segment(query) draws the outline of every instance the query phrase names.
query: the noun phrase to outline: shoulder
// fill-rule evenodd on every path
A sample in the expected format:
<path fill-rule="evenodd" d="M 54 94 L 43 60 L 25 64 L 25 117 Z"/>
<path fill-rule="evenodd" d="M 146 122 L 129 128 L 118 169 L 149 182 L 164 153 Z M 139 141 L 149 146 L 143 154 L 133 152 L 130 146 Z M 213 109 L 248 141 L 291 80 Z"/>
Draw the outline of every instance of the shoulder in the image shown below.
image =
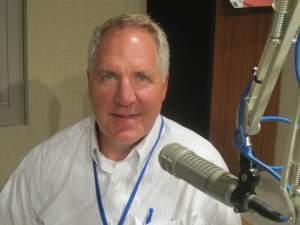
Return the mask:
<path fill-rule="evenodd" d="M 227 169 L 227 167 L 221 155 L 218 151 L 212 144 L 212 143 L 200 135 L 188 128 L 170 119 L 163 117 L 165 126 L 164 138 L 165 144 L 172 143 L 178 143 L 193 151 L 198 155 L 207 160 L 214 163 L 222 168 Z"/>
<path fill-rule="evenodd" d="M 90 139 L 90 135 L 93 125 L 93 117 L 89 117 L 84 119 L 69 127 L 62 130 L 53 136 L 33 148 L 26 156 L 22 161 L 19 167 L 24 169 L 28 171 L 37 170 L 41 172 L 43 169 L 41 168 L 50 167 L 55 168 L 58 164 L 58 163 L 63 161 L 67 158 L 72 158 L 76 153 L 80 147 L 87 144 Z"/>
<path fill-rule="evenodd" d="M 64 129 L 52 137 L 33 148 L 22 161 L 16 171 L 18 173 L 23 170 L 24 175 L 28 176 L 28 180 L 34 179 L 38 181 L 42 181 L 51 180 L 50 178 L 59 174 L 63 177 L 63 171 L 68 171 L 72 166 L 74 162 L 77 158 L 84 160 L 88 154 L 88 145 L 90 141 L 92 128 L 94 123 L 93 117 L 88 117 L 67 128 Z"/>
<path fill-rule="evenodd" d="M 77 138 L 82 136 L 83 135 L 87 135 L 87 131 L 91 130 L 92 129 L 94 124 L 94 120 L 93 117 L 88 117 L 84 119 L 71 126 L 64 129 L 59 132 L 52 137 L 40 144 L 45 145 L 58 144 L 67 142 L 75 140 L 72 138 Z"/>
<path fill-rule="evenodd" d="M 65 147 L 66 148 L 70 148 L 67 146 L 72 146 L 74 145 L 83 139 L 86 139 L 90 137 L 90 131 L 91 133 L 93 127 L 94 121 L 93 117 L 89 117 L 80 121 L 73 125 L 62 130 L 56 134 L 40 144 L 36 146 L 33 150 L 34 151 L 39 151 L 43 149 L 52 149 L 53 151 L 58 150 Z"/>
<path fill-rule="evenodd" d="M 90 131 L 94 123 L 93 117 L 89 117 L 61 131 L 49 139 L 43 142 L 31 150 L 22 161 L 13 173 L 1 193 L 0 198 L 5 198 L 5 201 L 15 205 L 28 204 L 33 210 L 38 211 L 44 206 L 45 202 L 49 202 L 63 186 L 65 182 L 70 176 L 74 162 L 79 167 L 84 164 L 85 157 L 87 158 L 88 154 L 81 150 L 86 150 L 90 139 Z M 18 190 L 18 194 L 13 190 Z M 79 160 L 82 164 L 78 165 Z"/>

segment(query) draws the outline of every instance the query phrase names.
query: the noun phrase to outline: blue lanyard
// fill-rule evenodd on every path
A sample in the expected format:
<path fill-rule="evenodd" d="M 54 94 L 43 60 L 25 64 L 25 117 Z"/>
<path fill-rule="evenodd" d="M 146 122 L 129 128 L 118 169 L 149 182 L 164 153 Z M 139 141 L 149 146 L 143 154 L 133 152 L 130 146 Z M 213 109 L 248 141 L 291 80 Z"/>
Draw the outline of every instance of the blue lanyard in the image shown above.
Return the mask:
<path fill-rule="evenodd" d="M 161 121 L 159 133 L 157 138 L 149 153 L 146 161 L 144 165 L 136 182 L 132 192 L 130 196 L 119 220 L 118 225 L 123 225 L 129 210 L 131 206 L 137 191 L 144 175 L 148 164 L 152 155 L 152 154 L 160 139 L 164 123 L 163 119 L 161 117 Z M 104 208 L 102 200 L 101 195 L 99 184 L 96 167 L 96 163 L 93 159 L 93 168 L 95 184 L 97 202 L 99 211 L 103 225 L 108 225 L 107 219 Z"/>

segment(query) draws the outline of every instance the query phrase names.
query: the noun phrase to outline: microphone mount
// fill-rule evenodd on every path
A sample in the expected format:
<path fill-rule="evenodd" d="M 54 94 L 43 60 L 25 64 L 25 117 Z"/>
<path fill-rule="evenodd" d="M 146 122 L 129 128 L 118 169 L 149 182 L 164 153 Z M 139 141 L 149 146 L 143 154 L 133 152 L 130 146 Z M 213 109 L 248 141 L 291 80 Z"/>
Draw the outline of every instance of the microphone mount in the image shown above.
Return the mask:
<path fill-rule="evenodd" d="M 232 192 L 231 198 L 232 204 L 235 212 L 240 213 L 246 212 L 251 210 L 256 212 L 260 215 L 273 221 L 278 222 L 285 222 L 289 219 L 287 217 L 282 215 L 270 206 L 258 198 L 255 191 L 257 185 L 259 184 L 260 178 L 259 170 L 256 165 L 252 163 L 249 159 L 242 154 L 240 154 L 240 170 L 238 182 L 236 189 Z M 251 150 L 250 138 L 251 137 L 247 137 L 247 147 Z"/>

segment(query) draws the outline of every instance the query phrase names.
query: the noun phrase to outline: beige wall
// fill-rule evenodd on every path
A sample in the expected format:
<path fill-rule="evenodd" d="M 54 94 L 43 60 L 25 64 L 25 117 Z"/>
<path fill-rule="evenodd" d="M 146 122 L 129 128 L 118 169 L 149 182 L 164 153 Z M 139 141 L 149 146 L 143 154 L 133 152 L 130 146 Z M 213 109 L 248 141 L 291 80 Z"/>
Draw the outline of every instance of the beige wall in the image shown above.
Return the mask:
<path fill-rule="evenodd" d="M 290 51 L 285 64 L 282 71 L 281 80 L 280 100 L 279 109 L 279 115 L 290 118 L 294 115 L 296 109 L 297 93 L 297 89 L 295 73 L 294 66 L 294 45 Z M 283 165 L 286 159 L 288 150 L 288 136 L 290 133 L 290 126 L 286 124 L 279 123 L 277 127 L 276 145 L 274 157 L 276 158 L 274 160 L 277 165 Z"/>
<path fill-rule="evenodd" d="M 25 59 L 27 58 L 26 69 L 28 84 L 28 120 L 27 125 L 4 127 L 0 127 L 0 190 L 20 161 L 31 148 L 63 128 L 72 124 L 90 114 L 89 103 L 87 96 L 86 73 L 86 65 L 87 47 L 89 39 L 95 26 L 102 23 L 103 20 L 111 16 L 127 12 L 145 12 L 146 8 L 146 0 L 53 0 L 49 1 L 41 0 L 27 0 L 26 10 L 26 39 L 25 44 L 27 48 Z"/>

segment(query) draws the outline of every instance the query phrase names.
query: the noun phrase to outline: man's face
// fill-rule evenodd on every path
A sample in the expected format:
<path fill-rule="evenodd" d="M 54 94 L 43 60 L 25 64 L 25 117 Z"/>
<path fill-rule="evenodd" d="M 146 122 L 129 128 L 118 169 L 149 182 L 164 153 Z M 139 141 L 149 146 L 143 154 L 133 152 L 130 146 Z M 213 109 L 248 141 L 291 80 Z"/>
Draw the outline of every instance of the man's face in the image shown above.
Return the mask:
<path fill-rule="evenodd" d="M 166 94 L 167 86 L 167 78 L 162 78 L 162 73 L 159 66 L 158 59 L 158 53 L 156 45 L 150 34 L 143 30 L 131 28 L 125 28 L 107 32 L 96 52 L 95 68 L 92 73 L 88 75 L 89 93 L 92 105 L 100 131 L 100 135 L 101 145 L 105 144 L 122 146 L 128 148 L 137 142 L 149 132 L 161 110 L 162 104 Z"/>

